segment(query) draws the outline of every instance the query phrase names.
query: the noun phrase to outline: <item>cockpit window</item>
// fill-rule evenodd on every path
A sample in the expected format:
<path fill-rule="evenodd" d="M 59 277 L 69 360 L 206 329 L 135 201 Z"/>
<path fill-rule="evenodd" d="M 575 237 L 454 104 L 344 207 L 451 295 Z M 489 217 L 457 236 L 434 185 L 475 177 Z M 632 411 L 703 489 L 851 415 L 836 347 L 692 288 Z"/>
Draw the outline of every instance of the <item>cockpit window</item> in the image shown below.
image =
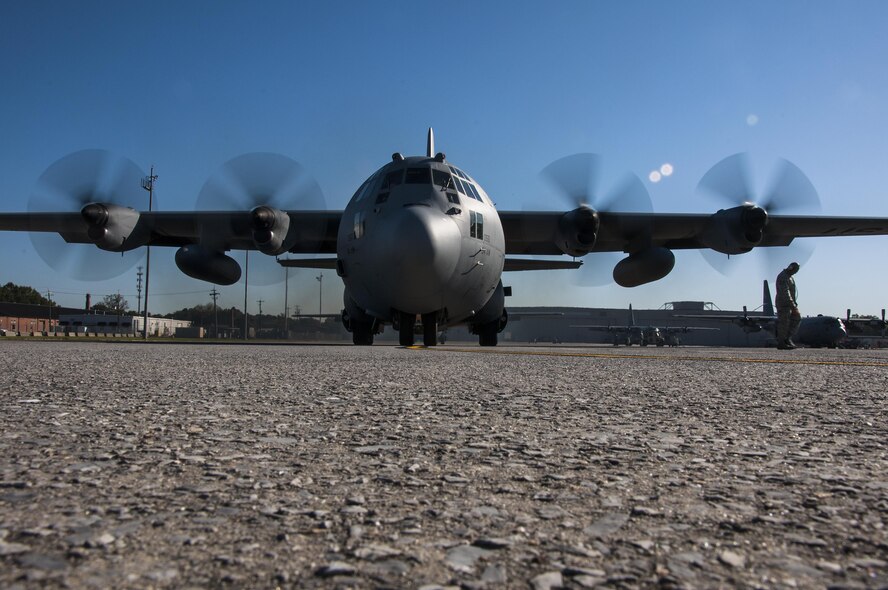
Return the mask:
<path fill-rule="evenodd" d="M 483 224 L 483 214 L 471 210 L 470 215 L 470 237 L 478 239 L 483 239 L 484 235 Z"/>
<path fill-rule="evenodd" d="M 388 173 L 385 176 L 380 189 L 384 191 L 389 189 L 395 186 L 402 184 L 403 180 L 404 170 L 400 169 Z"/>
<path fill-rule="evenodd" d="M 467 182 L 465 183 L 470 190 L 472 194 L 473 198 L 474 198 L 480 202 L 484 202 L 483 201 L 479 193 L 475 187 L 471 182 Z"/>
<path fill-rule="evenodd" d="M 361 185 L 352 198 L 353 203 L 359 201 L 367 197 L 372 192 L 372 188 L 379 176 L 382 169 L 378 170 Z"/>
<path fill-rule="evenodd" d="M 459 169 L 451 166 L 450 168 L 452 172 L 458 176 L 459 177 L 465 179 L 467 179 L 466 175 Z"/>
<path fill-rule="evenodd" d="M 424 167 L 422 168 L 407 168 L 405 182 L 407 184 L 427 184 L 431 182 L 430 168 Z"/>
<path fill-rule="evenodd" d="M 432 171 L 433 177 L 433 181 L 434 185 L 446 189 L 453 188 L 453 180 L 450 174 L 445 171 L 433 168 Z"/>

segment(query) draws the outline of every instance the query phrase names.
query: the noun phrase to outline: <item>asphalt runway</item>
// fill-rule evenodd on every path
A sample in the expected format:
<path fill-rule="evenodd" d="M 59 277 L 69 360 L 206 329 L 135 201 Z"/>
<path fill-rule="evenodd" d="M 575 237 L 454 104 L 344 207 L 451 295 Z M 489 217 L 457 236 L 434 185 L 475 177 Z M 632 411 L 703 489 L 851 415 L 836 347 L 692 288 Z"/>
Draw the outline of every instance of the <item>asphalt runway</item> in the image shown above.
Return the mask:
<path fill-rule="evenodd" d="M 507 346 L 489 349 L 451 343 L 432 349 L 385 346 L 228 346 L 127 343 L 0 341 L 0 588 L 84 587 L 541 588 L 888 587 L 888 351 L 679 348 L 674 349 L 549 346 Z"/>

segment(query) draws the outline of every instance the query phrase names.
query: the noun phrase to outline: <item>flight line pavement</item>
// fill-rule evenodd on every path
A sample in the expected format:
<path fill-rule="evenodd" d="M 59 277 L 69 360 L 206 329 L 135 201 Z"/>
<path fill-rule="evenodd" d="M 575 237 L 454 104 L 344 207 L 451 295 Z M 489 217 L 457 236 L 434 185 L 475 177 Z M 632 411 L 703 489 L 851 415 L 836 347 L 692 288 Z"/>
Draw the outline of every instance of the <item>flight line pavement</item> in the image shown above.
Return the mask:
<path fill-rule="evenodd" d="M 0 588 L 144 588 L 253 587 L 334 588 L 708 588 L 721 587 L 888 588 L 888 352 L 687 348 L 667 349 L 442 346 L 434 349 L 325 346 L 188 346 L 86 342 L 0 341 Z"/>

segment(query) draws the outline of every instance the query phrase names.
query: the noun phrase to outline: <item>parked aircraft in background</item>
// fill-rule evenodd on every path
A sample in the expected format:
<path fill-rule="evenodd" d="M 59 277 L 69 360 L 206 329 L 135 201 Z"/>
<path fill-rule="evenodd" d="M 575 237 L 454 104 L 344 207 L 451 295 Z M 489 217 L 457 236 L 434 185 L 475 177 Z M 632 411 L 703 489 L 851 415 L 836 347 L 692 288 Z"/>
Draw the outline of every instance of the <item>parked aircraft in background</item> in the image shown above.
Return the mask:
<path fill-rule="evenodd" d="M 630 303 L 628 313 L 628 325 L 572 325 L 571 328 L 578 328 L 611 333 L 614 346 L 624 345 L 629 346 L 633 345 L 646 346 L 650 345 L 661 346 L 678 346 L 681 342 L 680 335 L 695 331 L 719 330 L 718 328 L 706 327 L 692 327 L 688 326 L 676 327 L 645 325 L 636 324 L 634 311 Z"/>
<path fill-rule="evenodd" d="M 596 182 L 601 158 L 592 154 L 577 154 L 552 163 L 543 172 L 569 203 L 568 211 L 500 212 L 478 182 L 436 150 L 430 129 L 425 156 L 405 157 L 397 152 L 359 187 L 343 211 L 324 210 L 322 200 L 308 201 L 319 189 L 296 162 L 275 154 L 248 154 L 227 162 L 218 182 L 208 182 L 198 199 L 202 211 L 140 211 L 144 189 L 152 189 L 155 175 L 146 176 L 129 160 L 114 160 L 100 150 L 81 151 L 55 162 L 42 176 L 27 213 L 0 213 L 0 230 L 23 231 L 49 238 L 58 233 L 69 245 L 34 246 L 49 266 L 61 271 L 68 253 L 91 246 L 116 254 L 100 260 L 81 259 L 76 272 L 79 278 L 100 279 L 123 273 L 140 259 L 126 254 L 150 245 L 177 248 L 175 263 L 187 276 L 225 286 L 241 279 L 241 265 L 226 253 L 232 250 L 256 250 L 274 258 L 285 253 L 331 255 L 335 257 L 279 260 L 285 266 L 335 269 L 345 285 L 343 322 L 356 344 L 369 345 L 386 322 L 398 330 L 401 345 L 412 345 L 418 318 L 425 345 L 436 345 L 439 328 L 465 323 L 483 346 L 495 345 L 508 320 L 503 271 L 580 268 L 575 258 L 598 252 L 615 252 L 625 256 L 610 272 L 617 285 L 632 287 L 659 280 L 672 272 L 675 249 L 709 249 L 724 255 L 744 254 L 758 247 L 788 246 L 797 237 L 888 235 L 888 218 L 778 214 L 801 203 L 819 204 L 815 189 L 800 170 L 784 160 L 773 189 L 755 204 L 742 153 L 722 160 L 703 177 L 699 186 L 729 204 L 711 214 L 653 213 L 644 183 L 633 174 L 607 194 L 600 192 Z M 520 258 L 516 256 L 568 256 L 568 260 Z"/>
<path fill-rule="evenodd" d="M 886 330 L 888 330 L 888 322 L 886 322 L 886 309 L 881 309 L 881 319 L 874 316 L 866 317 L 852 317 L 851 309 L 847 309 L 844 321 L 849 336 L 885 336 Z"/>
<path fill-rule="evenodd" d="M 802 318 L 797 332 L 793 339 L 794 343 L 812 347 L 823 347 L 836 348 L 847 338 L 847 331 L 841 319 L 833 316 L 817 315 Z M 677 317 L 703 319 L 719 321 L 729 321 L 739 326 L 747 333 L 753 333 L 765 330 L 775 334 L 777 319 L 772 300 L 768 280 L 763 280 L 763 286 L 762 315 L 748 315 L 746 306 L 744 306 L 742 315 L 682 315 Z"/>

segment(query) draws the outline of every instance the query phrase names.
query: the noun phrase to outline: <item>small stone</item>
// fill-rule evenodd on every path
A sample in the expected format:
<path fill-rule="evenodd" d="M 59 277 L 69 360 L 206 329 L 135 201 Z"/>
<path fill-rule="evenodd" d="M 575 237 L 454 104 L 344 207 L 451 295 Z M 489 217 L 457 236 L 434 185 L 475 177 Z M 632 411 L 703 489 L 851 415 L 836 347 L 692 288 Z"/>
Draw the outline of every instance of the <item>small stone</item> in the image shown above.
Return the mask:
<path fill-rule="evenodd" d="M 480 558 L 487 556 L 490 552 L 479 547 L 468 545 L 459 545 L 450 549 L 445 556 L 445 563 L 453 569 L 460 572 L 471 573 L 474 569 L 475 562 Z"/>
<path fill-rule="evenodd" d="M 31 550 L 31 547 L 23 544 L 17 543 L 12 543 L 0 542 L 0 556 L 5 556 L 18 554 L 27 552 Z"/>
<path fill-rule="evenodd" d="M 17 560 L 20 565 L 27 568 L 33 568 L 45 571 L 60 571 L 66 569 L 68 565 L 64 558 L 56 555 L 39 553 L 27 553 L 19 556 Z"/>
<path fill-rule="evenodd" d="M 395 556 L 401 555 L 401 551 L 384 544 L 371 544 L 354 551 L 354 556 L 360 559 L 375 560 L 389 558 Z"/>
<path fill-rule="evenodd" d="M 481 538 L 474 541 L 473 545 L 486 549 L 495 550 L 509 547 L 513 544 L 511 540 L 503 538 Z"/>
<path fill-rule="evenodd" d="M 633 516 L 660 516 L 661 512 L 653 508 L 642 506 L 634 506 L 631 512 Z"/>
<path fill-rule="evenodd" d="M 816 567 L 819 569 L 838 575 L 843 573 L 844 569 L 840 564 L 823 560 L 817 562 Z"/>
<path fill-rule="evenodd" d="M 629 515 L 621 513 L 611 513 L 605 515 L 594 523 L 583 530 L 585 534 L 595 537 L 604 537 L 618 530 L 628 522 Z"/>
<path fill-rule="evenodd" d="M 746 558 L 739 554 L 726 549 L 718 555 L 719 562 L 734 568 L 742 568 L 746 562 Z"/>
<path fill-rule="evenodd" d="M 534 590 L 549 590 L 563 587 L 563 579 L 560 572 L 546 572 L 548 573 L 541 574 L 535 577 L 530 581 L 531 585 Z"/>
<path fill-rule="evenodd" d="M 489 584 L 507 584 L 507 575 L 505 566 L 502 564 L 490 564 L 485 569 L 481 577 L 482 582 Z"/>
<path fill-rule="evenodd" d="M 351 565 L 345 562 L 338 561 L 334 561 L 317 569 L 315 575 L 322 577 L 347 576 L 353 575 L 356 571 Z"/>

